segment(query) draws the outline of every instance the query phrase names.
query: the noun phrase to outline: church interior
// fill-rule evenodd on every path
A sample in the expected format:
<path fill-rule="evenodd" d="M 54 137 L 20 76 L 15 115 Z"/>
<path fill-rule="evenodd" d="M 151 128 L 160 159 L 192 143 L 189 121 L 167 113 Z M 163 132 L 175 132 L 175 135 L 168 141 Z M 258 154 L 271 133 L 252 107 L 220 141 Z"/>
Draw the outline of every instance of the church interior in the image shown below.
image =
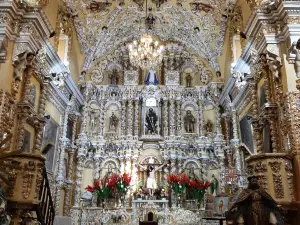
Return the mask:
<path fill-rule="evenodd" d="M 300 220 L 300 2 L 296 0 L 0 0 L 0 225 L 168 225 L 298 225 Z"/>

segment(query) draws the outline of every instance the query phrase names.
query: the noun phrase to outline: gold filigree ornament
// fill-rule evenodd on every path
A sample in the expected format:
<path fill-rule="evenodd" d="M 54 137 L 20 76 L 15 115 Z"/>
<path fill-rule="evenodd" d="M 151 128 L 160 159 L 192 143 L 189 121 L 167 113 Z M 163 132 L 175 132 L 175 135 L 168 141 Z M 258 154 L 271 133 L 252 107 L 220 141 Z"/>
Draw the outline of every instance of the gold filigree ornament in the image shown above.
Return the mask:
<path fill-rule="evenodd" d="M 280 172 L 281 164 L 281 162 L 275 161 L 273 162 L 269 162 L 269 164 L 271 167 L 272 171 L 276 173 Z"/>
<path fill-rule="evenodd" d="M 34 161 L 29 161 L 29 162 L 24 164 L 24 168 L 23 183 L 23 189 L 22 193 L 24 198 L 27 199 L 30 195 L 34 179 L 35 175 L 35 172 L 36 166 Z"/>

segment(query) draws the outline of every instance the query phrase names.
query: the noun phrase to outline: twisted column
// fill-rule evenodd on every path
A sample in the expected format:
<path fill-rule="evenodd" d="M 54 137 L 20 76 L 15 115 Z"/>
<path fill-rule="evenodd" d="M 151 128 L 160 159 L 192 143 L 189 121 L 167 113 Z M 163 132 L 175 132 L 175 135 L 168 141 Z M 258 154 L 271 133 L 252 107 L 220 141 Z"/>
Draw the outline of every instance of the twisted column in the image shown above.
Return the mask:
<path fill-rule="evenodd" d="M 45 109 L 47 92 L 49 84 L 49 79 L 48 81 L 47 77 L 43 84 L 40 96 L 39 104 L 38 115 L 42 118 L 44 118 L 45 113 Z M 34 144 L 33 148 L 33 152 L 35 153 L 41 151 L 42 139 L 44 124 L 44 122 L 40 122 L 36 128 L 36 132 Z"/>
<path fill-rule="evenodd" d="M 105 121 L 105 113 L 104 106 L 104 102 L 101 102 L 100 109 L 99 125 L 99 132 L 100 136 L 103 136 L 104 135 Z"/>
<path fill-rule="evenodd" d="M 170 121 L 169 128 L 170 132 L 170 136 L 175 136 L 175 103 L 173 99 L 171 99 L 170 102 L 170 116 L 169 114 Z"/>
<path fill-rule="evenodd" d="M 253 136 L 255 141 L 254 144 L 255 149 L 257 149 L 257 153 L 262 153 L 262 141 L 261 130 L 261 126 L 258 120 L 257 121 L 258 112 L 257 93 L 257 86 L 254 80 L 253 82 L 249 82 L 249 84 L 251 91 L 251 95 L 253 118 L 252 122 L 253 128 Z"/>
<path fill-rule="evenodd" d="M 235 110 L 232 111 L 232 115 L 233 131 L 233 137 L 234 139 L 238 139 L 239 138 L 238 135 L 238 127 L 237 118 L 237 114 Z"/>
<path fill-rule="evenodd" d="M 163 106 L 163 110 L 164 114 L 163 112 L 164 129 L 164 135 L 165 137 L 168 136 L 169 132 L 168 127 L 168 100 L 164 100 Z"/>
<path fill-rule="evenodd" d="M 67 180 L 69 183 L 65 192 L 64 204 L 63 213 L 63 214 L 67 216 L 70 212 L 71 197 L 72 191 L 73 179 L 72 181 L 73 170 L 73 166 L 74 152 L 72 149 L 69 153 L 69 159 L 67 173 Z"/>
<path fill-rule="evenodd" d="M 199 120 L 199 125 L 198 123 L 199 129 L 199 136 L 204 136 L 204 117 L 203 108 L 203 104 L 200 100 L 198 104 L 199 106 L 198 114 Z"/>
<path fill-rule="evenodd" d="M 25 131 L 25 125 L 27 120 L 29 116 L 29 108 L 27 107 L 19 107 L 19 109 L 17 109 L 17 115 L 18 123 L 17 128 L 16 143 L 15 150 L 17 151 L 21 151 L 23 146 Z M 27 68 L 25 71 L 23 83 L 23 88 L 21 98 L 21 102 L 26 104 L 30 103 L 28 101 L 29 99 L 30 91 L 31 77 L 33 76 L 34 70 L 32 66 L 27 66 Z"/>
<path fill-rule="evenodd" d="M 181 134 L 181 102 L 182 101 L 178 100 L 176 102 L 176 126 L 177 136 L 180 136 Z"/>
<path fill-rule="evenodd" d="M 221 116 L 218 105 L 216 108 L 216 132 L 217 134 L 221 134 L 222 133 L 221 130 Z"/>
<path fill-rule="evenodd" d="M 127 123 L 127 135 L 131 136 L 133 133 L 133 108 L 134 110 L 133 105 L 133 100 L 130 99 L 128 102 L 128 108 Z"/>
<path fill-rule="evenodd" d="M 76 171 L 75 188 L 75 194 L 74 199 L 75 197 L 74 206 L 78 206 L 80 205 L 81 191 L 81 185 L 83 174 L 82 175 L 83 169 L 83 163 L 84 159 L 83 157 L 79 157 L 77 162 Z"/>
<path fill-rule="evenodd" d="M 121 113 L 121 136 L 125 136 L 126 134 L 126 101 L 124 100 L 122 100 L 122 103 L 121 108 L 122 106 Z"/>
<path fill-rule="evenodd" d="M 135 100 L 134 109 L 135 114 L 134 117 L 134 136 L 138 137 L 139 133 L 139 100 Z"/>

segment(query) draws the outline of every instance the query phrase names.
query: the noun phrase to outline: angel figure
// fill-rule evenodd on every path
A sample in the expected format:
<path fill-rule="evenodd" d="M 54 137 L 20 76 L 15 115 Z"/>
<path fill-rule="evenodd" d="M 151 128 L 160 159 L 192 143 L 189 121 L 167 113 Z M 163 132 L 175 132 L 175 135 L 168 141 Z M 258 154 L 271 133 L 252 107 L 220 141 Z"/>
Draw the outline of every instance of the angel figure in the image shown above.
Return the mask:
<path fill-rule="evenodd" d="M 23 73 L 27 65 L 28 64 L 29 64 L 33 61 L 35 54 L 32 53 L 27 51 L 21 53 L 17 55 L 17 59 L 15 60 L 13 64 L 14 68 L 14 72 L 13 74 L 14 80 L 16 80 L 21 81 L 22 79 Z"/>

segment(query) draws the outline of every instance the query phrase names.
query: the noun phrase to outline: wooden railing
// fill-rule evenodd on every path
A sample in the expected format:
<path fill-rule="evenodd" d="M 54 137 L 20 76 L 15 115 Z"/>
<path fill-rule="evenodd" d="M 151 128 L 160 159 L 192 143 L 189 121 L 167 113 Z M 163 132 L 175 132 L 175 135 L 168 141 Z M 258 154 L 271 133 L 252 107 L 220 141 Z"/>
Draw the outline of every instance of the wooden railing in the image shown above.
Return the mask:
<path fill-rule="evenodd" d="M 43 225 L 53 225 L 53 224 L 55 213 L 54 207 L 52 199 L 51 194 L 49 183 L 47 176 L 46 168 L 44 166 L 43 176 L 42 187 L 41 185 L 39 200 L 40 198 L 40 202 L 38 206 L 37 207 L 37 213 L 38 221 Z"/>

